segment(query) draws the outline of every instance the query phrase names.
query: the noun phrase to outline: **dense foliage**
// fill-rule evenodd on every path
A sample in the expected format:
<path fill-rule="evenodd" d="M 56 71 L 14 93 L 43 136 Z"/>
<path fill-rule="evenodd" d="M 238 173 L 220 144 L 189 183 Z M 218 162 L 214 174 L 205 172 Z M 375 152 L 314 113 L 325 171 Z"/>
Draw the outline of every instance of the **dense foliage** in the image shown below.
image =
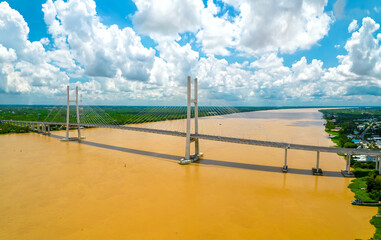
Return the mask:
<path fill-rule="evenodd" d="M 323 114 L 324 119 L 328 121 L 326 125 L 326 129 L 332 129 L 336 127 L 340 127 L 343 129 L 340 133 L 347 134 L 353 133 L 356 128 L 357 124 L 356 125 L 356 120 L 367 119 L 374 119 L 381 120 L 381 107 L 357 107 L 359 108 L 336 109 L 330 109 L 320 110 Z M 381 135 L 381 128 L 375 134 Z M 334 118 L 335 122 L 331 122 L 328 120 L 333 120 Z"/>
<path fill-rule="evenodd" d="M 373 172 L 372 172 L 368 175 L 370 176 L 365 177 L 367 188 L 366 188 L 369 195 L 372 199 L 377 201 L 381 200 L 381 193 L 380 195 L 381 189 L 381 176 L 376 174 Z"/>
<path fill-rule="evenodd" d="M 13 126 L 6 124 L 4 124 L 0 123 L 0 134 L 15 133 L 24 133 L 29 132 L 29 131 L 28 127 L 23 127 Z"/>
<path fill-rule="evenodd" d="M 347 137 L 349 134 L 353 134 L 359 124 L 364 124 L 367 128 L 367 124 L 370 119 L 375 120 L 381 120 L 381 107 L 373 107 L 371 108 L 367 107 L 365 108 L 359 108 L 337 109 L 331 109 L 319 110 L 323 113 L 323 117 L 327 120 L 325 127 L 326 132 L 334 136 L 331 138 L 333 142 L 337 144 L 338 147 L 345 148 L 355 148 L 358 146 L 352 142 L 352 139 Z M 372 130 L 372 134 L 381 135 L 381 127 L 380 129 Z M 365 134 L 365 138 L 370 137 L 370 132 L 369 130 L 366 136 Z"/>

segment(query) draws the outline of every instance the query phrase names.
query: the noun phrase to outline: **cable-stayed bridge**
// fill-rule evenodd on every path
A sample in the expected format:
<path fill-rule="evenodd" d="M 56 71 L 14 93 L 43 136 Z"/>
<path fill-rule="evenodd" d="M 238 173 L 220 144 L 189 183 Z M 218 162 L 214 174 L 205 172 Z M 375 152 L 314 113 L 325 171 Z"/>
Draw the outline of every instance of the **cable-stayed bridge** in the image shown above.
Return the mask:
<path fill-rule="evenodd" d="M 205 140 L 226 142 L 240 144 L 244 144 L 284 149 L 284 164 L 281 171 L 288 172 L 287 157 L 287 152 L 289 149 L 309 151 L 317 152 L 316 167 L 312 169 L 312 173 L 316 175 L 322 175 L 323 173 L 319 166 L 319 160 L 320 152 L 335 153 L 341 153 L 346 155 L 347 162 L 346 169 L 342 171 L 343 175 L 347 177 L 353 176 L 350 170 L 350 163 L 351 155 L 356 154 L 368 155 L 377 157 L 376 165 L 381 173 L 380 161 L 381 159 L 381 151 L 377 150 L 362 149 L 340 148 L 307 145 L 284 142 L 258 140 L 242 138 L 203 134 L 199 133 L 199 114 L 197 84 L 197 79 L 194 79 L 194 95 L 192 100 L 191 87 L 191 80 L 188 76 L 187 87 L 187 107 L 170 109 L 171 115 L 165 114 L 162 108 L 158 107 L 151 111 L 148 118 L 143 114 L 138 114 L 130 123 L 152 122 L 155 119 L 179 119 L 182 110 L 186 110 L 186 130 L 182 131 L 174 129 L 164 129 L 147 127 L 141 124 L 123 125 L 116 124 L 114 119 L 106 114 L 103 116 L 98 112 L 91 108 L 85 113 L 83 106 L 81 106 L 77 87 L 75 93 L 75 100 L 70 99 L 69 85 L 67 90 L 66 121 L 55 121 L 60 112 L 64 107 L 60 108 L 52 119 L 47 119 L 52 112 L 48 116 L 45 120 L 41 121 L 0 120 L 1 122 L 13 125 L 28 127 L 36 132 L 49 135 L 51 126 L 58 126 L 65 127 L 66 131 L 66 136 L 60 140 L 65 141 L 80 141 L 84 138 L 81 134 L 81 129 L 85 127 L 94 127 L 109 128 L 168 135 L 186 138 L 185 149 L 185 157 L 179 161 L 182 164 L 187 164 L 199 160 L 203 155 L 200 151 L 199 144 L 199 140 Z M 202 113 L 201 116 L 208 116 L 230 114 L 235 113 L 235 110 L 212 107 Z M 76 137 L 69 137 L 69 128 L 75 128 L 78 132 Z M 194 141 L 195 149 L 194 154 L 190 154 L 190 145 Z M 74 114 L 70 112 L 70 103 L 75 103 L 75 107 Z M 194 126 L 191 126 L 191 120 L 194 120 Z M 166 124 L 166 121 L 161 121 L 160 124 Z M 81 120 L 93 119 L 89 122 Z M 60 120 L 64 118 L 58 118 Z"/>

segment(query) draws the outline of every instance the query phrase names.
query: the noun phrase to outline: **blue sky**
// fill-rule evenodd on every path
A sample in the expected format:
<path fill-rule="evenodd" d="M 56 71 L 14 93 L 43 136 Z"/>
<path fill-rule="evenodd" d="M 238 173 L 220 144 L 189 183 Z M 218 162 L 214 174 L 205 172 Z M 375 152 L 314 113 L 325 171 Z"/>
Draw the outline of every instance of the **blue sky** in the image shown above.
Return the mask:
<path fill-rule="evenodd" d="M 65 84 L 78 85 L 85 96 L 94 104 L 119 105 L 147 105 L 166 104 L 175 105 L 184 100 L 186 76 L 198 77 L 200 82 L 200 97 L 206 105 L 223 100 L 226 104 L 262 106 L 275 105 L 315 106 L 340 105 L 381 105 L 381 52 L 380 45 L 381 1 L 317 0 L 313 1 L 239 0 L 204 1 L 188 0 L 136 0 L 132 1 L 104 0 L 33 0 L 0 1 L 0 93 L 0 102 L 4 104 L 49 104 L 64 94 Z"/>

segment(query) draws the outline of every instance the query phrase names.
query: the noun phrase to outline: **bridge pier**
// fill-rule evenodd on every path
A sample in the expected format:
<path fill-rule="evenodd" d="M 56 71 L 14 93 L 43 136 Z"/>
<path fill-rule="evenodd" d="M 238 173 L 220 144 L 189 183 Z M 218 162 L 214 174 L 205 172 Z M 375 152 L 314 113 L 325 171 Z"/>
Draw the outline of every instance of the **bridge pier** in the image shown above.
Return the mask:
<path fill-rule="evenodd" d="M 346 156 L 346 169 L 341 171 L 341 172 L 344 177 L 355 177 L 353 173 L 353 172 L 350 171 L 350 164 L 351 158 L 351 154 L 347 153 Z"/>
<path fill-rule="evenodd" d="M 191 132 L 190 134 L 191 126 L 191 103 L 195 103 L 194 104 L 195 111 L 194 109 L 195 117 L 195 135 L 199 134 L 198 133 L 198 81 L 196 77 L 194 80 L 194 98 L 192 101 L 191 96 L 191 80 L 190 76 L 188 76 L 187 81 L 187 123 L 186 138 L 186 142 L 185 157 L 180 160 L 180 164 L 184 165 L 189 164 L 198 160 L 203 156 L 203 154 L 199 152 L 199 139 L 197 138 L 191 137 Z M 195 142 L 195 153 L 194 155 L 190 155 L 190 146 L 191 142 Z"/>
<path fill-rule="evenodd" d="M 288 147 L 286 148 L 285 149 L 284 164 L 282 168 L 282 172 L 285 173 L 289 172 L 288 171 L 287 158 L 287 153 Z"/>
<path fill-rule="evenodd" d="M 50 135 L 50 125 L 47 125 L 48 133 L 46 134 Z"/>
<path fill-rule="evenodd" d="M 320 153 L 321 152 L 317 151 L 317 157 L 316 168 L 312 168 L 312 171 L 313 175 L 323 175 L 322 169 L 320 168 L 319 167 L 319 163 Z"/>
<path fill-rule="evenodd" d="M 69 87 L 69 85 L 67 85 L 67 107 L 66 126 L 66 137 L 62 138 L 61 141 L 80 141 L 80 140 L 85 138 L 86 137 L 82 137 L 80 131 L 80 122 L 79 113 L 78 94 L 78 85 L 76 88 L 76 100 L 70 100 Z M 78 136 L 76 137 L 69 137 L 69 129 L 70 127 L 69 118 L 70 102 L 72 102 L 76 103 L 76 110 L 77 122 Z"/>
<path fill-rule="evenodd" d="M 380 169 L 379 168 L 379 156 L 376 156 L 375 167 L 376 170 Z"/>
<path fill-rule="evenodd" d="M 37 124 L 37 132 L 40 133 L 41 133 L 41 126 L 38 122 Z"/>

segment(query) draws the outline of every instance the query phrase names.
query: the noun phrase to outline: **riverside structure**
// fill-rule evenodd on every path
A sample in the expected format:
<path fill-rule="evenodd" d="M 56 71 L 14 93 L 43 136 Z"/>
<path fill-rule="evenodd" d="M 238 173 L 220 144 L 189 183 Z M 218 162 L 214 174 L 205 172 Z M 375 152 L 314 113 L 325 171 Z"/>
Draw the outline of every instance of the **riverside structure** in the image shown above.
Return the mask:
<path fill-rule="evenodd" d="M 377 166 L 380 166 L 381 156 L 381 151 L 377 150 L 362 149 L 342 148 L 326 147 L 309 145 L 295 144 L 283 142 L 267 141 L 228 137 L 202 134 L 198 133 L 199 120 L 198 115 L 198 81 L 196 77 L 194 80 L 194 99 L 191 98 L 191 79 L 188 75 L 187 82 L 187 111 L 186 132 L 182 132 L 158 129 L 154 129 L 139 127 L 115 125 L 97 124 L 92 124 L 80 123 L 79 107 L 78 100 L 78 87 L 76 87 L 76 101 L 71 101 L 69 97 L 69 86 L 67 86 L 67 112 L 66 123 L 60 122 L 46 122 L 26 121 L 0 120 L 3 123 L 20 126 L 28 126 L 34 131 L 44 134 L 50 134 L 50 125 L 66 125 L 66 137 L 61 139 L 64 141 L 79 141 L 85 137 L 81 136 L 80 127 L 92 127 L 113 128 L 118 129 L 152 133 L 168 135 L 186 138 L 185 154 L 185 158 L 180 160 L 180 164 L 188 164 L 199 160 L 203 155 L 199 149 L 199 139 L 252 145 L 284 149 L 284 163 L 282 167 L 283 172 L 288 172 L 287 155 L 287 151 L 292 149 L 294 150 L 313 151 L 317 152 L 316 167 L 312 168 L 312 174 L 317 175 L 322 175 L 323 171 L 319 166 L 320 157 L 320 152 L 335 153 L 346 154 L 346 169 L 341 171 L 344 177 L 355 177 L 350 170 L 350 159 L 353 154 L 357 154 L 373 156 L 377 156 Z M 70 102 L 76 103 L 77 123 L 69 123 L 69 112 Z M 194 120 L 195 124 L 194 133 L 191 133 L 191 104 L 194 103 L 194 108 L 195 116 Z M 78 137 L 69 137 L 69 131 L 70 127 L 78 127 Z M 190 143 L 195 142 L 195 152 L 192 156 L 190 153 Z M 381 166 L 379 170 L 381 175 Z"/>

